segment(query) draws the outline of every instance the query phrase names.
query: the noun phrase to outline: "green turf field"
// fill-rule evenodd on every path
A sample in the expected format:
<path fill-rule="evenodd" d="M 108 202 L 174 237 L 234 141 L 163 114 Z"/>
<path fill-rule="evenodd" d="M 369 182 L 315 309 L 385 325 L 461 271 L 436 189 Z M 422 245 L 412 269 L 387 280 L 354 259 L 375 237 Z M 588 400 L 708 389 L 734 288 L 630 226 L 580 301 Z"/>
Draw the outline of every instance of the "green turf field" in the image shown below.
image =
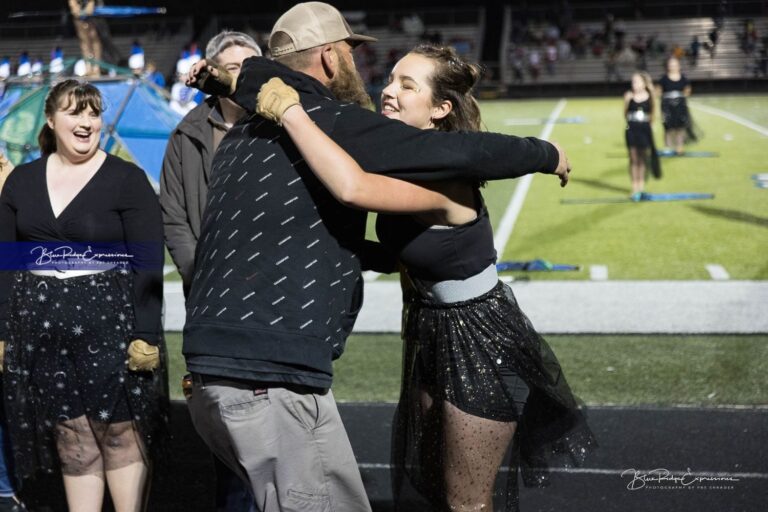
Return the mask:
<path fill-rule="evenodd" d="M 699 192 L 716 194 L 713 200 L 696 201 L 574 205 L 561 204 L 560 199 L 580 199 L 625 198 L 630 194 L 621 99 L 568 99 L 559 119 L 583 119 L 581 124 L 556 123 L 551 138 L 566 149 L 573 167 L 572 182 L 563 190 L 552 176 L 535 175 L 518 221 L 499 260 L 526 260 L 541 258 L 551 262 L 582 265 L 582 272 L 526 273 L 530 279 L 589 279 L 588 266 L 606 265 L 610 279 L 652 280 L 665 279 L 681 280 L 710 279 L 704 265 L 715 264 L 723 266 L 733 279 L 759 280 L 768 278 L 768 261 L 765 257 L 768 239 L 768 189 L 755 188 L 751 175 L 768 171 L 768 96 L 710 96 L 693 98 L 691 112 L 704 137 L 687 149 L 718 153 L 717 158 L 663 158 L 663 179 L 648 181 L 647 191 L 653 193 Z M 505 100 L 482 102 L 483 117 L 489 130 L 524 136 L 539 135 L 558 100 L 513 101 Z M 515 181 L 490 183 L 484 193 L 496 228 L 515 189 Z M 717 115 L 695 109 L 697 103 L 734 114 L 763 127 L 763 134 Z M 654 127 L 658 147 L 663 147 L 663 129 L 658 121 Z"/>
<path fill-rule="evenodd" d="M 560 335 L 546 337 L 557 355 L 572 389 L 588 404 L 710 405 L 729 404 L 751 405 L 768 403 L 768 336 L 725 336 Z M 401 343 L 397 335 L 356 335 L 349 338 L 345 354 L 335 363 L 334 394 L 338 401 L 392 402 L 397 400 L 400 385 Z M 178 333 L 168 333 L 167 340 L 171 362 L 170 385 L 173 398 L 181 398 L 179 383 L 184 367 L 180 349 L 181 338 Z"/>

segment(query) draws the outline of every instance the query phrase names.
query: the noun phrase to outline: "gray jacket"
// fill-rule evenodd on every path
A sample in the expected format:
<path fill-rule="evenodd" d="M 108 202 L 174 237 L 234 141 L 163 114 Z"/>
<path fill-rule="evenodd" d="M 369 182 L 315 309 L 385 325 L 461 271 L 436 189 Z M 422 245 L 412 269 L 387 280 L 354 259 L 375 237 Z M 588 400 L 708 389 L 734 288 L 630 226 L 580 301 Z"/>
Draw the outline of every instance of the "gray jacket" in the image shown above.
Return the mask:
<path fill-rule="evenodd" d="M 207 119 L 218 99 L 210 97 L 188 113 L 172 133 L 169 139 L 164 158 L 160 182 L 160 197 L 165 233 L 165 241 L 172 258 L 182 277 L 185 295 L 190 287 L 194 270 L 196 244 L 200 234 L 200 225 L 206 201 L 211 163 L 213 156 L 213 129 Z"/>

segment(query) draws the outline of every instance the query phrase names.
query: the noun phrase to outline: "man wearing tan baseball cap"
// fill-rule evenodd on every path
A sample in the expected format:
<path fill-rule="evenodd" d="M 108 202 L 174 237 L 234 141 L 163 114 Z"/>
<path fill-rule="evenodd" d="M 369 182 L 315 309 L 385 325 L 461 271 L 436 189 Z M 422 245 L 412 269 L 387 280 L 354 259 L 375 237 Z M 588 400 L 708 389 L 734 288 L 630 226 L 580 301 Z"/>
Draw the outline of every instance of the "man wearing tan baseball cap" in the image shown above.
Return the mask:
<path fill-rule="evenodd" d="M 365 42 L 376 42 L 376 38 L 354 33 L 341 13 L 331 5 L 321 2 L 305 2 L 292 7 L 278 19 L 274 26 L 269 39 L 269 52 L 274 60 L 294 70 L 299 71 L 314 78 L 330 89 L 336 99 L 368 107 L 372 104 L 364 84 L 356 69 L 352 54 L 355 47 Z M 199 88 L 211 94 L 223 96 L 234 93 L 237 84 L 226 72 L 203 59 L 194 65 L 190 71 L 188 84 Z M 251 90 L 240 83 L 241 90 Z M 255 101 L 255 95 L 247 100 Z M 209 74 L 214 80 L 207 80 Z"/>
<path fill-rule="evenodd" d="M 353 33 L 347 22 L 338 10 L 328 4 L 320 2 L 308 2 L 298 4 L 278 19 L 273 28 L 269 43 L 269 47 L 273 58 L 277 58 L 292 53 L 340 41 L 346 41 L 353 46 L 362 42 L 374 42 L 378 40 L 372 37 Z M 288 36 L 288 40 L 276 36 L 280 31 Z"/>
<path fill-rule="evenodd" d="M 274 60 L 257 57 L 245 59 L 235 84 L 226 82 L 225 73 L 202 61 L 191 70 L 189 83 L 211 92 L 207 84 L 215 83 L 250 115 L 228 131 L 212 160 L 209 192 L 196 253 L 195 274 L 187 304 L 183 351 L 194 385 L 188 405 L 195 428 L 214 453 L 250 485 L 260 512 L 298 511 L 367 512 L 371 510 L 353 451 L 332 394 L 333 360 L 341 357 L 362 303 L 362 270 L 394 272 L 395 262 L 385 251 L 375 252 L 365 239 L 366 213 L 340 204 L 313 174 L 284 130 L 255 113 L 259 87 L 276 75 L 297 90 L 303 106 L 314 122 L 369 172 L 418 181 L 505 179 L 537 171 L 550 173 L 567 168 L 567 159 L 551 144 L 542 140 L 479 132 L 445 132 L 417 129 L 355 105 L 369 101 L 351 54 L 356 45 L 374 38 L 354 33 L 339 12 L 327 3 L 311 2 L 296 5 L 277 20 L 268 43 Z M 377 356 L 375 345 L 370 347 L 371 358 Z"/>

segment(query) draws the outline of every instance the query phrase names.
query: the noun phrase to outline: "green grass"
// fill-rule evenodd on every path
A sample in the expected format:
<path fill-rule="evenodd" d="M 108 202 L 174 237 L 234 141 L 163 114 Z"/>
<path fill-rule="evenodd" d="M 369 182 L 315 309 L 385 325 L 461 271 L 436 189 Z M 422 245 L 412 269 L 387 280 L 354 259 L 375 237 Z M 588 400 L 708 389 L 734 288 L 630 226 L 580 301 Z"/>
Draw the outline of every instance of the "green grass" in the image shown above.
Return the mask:
<path fill-rule="evenodd" d="M 573 167 L 572 181 L 565 190 L 551 177 L 536 174 L 515 229 L 501 259 L 523 260 L 541 258 L 558 263 L 607 265 L 611 279 L 710 279 L 704 265 L 711 263 L 722 264 L 734 279 L 762 280 L 768 278 L 768 264 L 764 256 L 768 241 L 768 191 L 753 187 L 751 174 L 768 171 L 765 160 L 768 137 L 721 117 L 694 110 L 695 119 L 705 133 L 705 138 L 690 150 L 719 152 L 720 158 L 662 159 L 664 179 L 648 182 L 648 192 L 707 192 L 716 194 L 714 200 L 665 203 L 561 205 L 561 198 L 626 197 L 630 192 L 620 99 L 569 99 L 561 117 L 585 117 L 586 124 L 557 124 L 550 138 L 565 146 Z M 764 96 L 761 103 L 753 97 L 705 98 L 706 102 L 723 109 L 732 109 L 745 116 L 752 112 L 751 120 L 766 122 L 768 97 Z M 486 106 L 498 111 L 494 117 L 487 116 L 489 129 L 511 131 L 497 122 L 505 112 L 513 112 L 520 102 L 495 102 Z M 532 279 L 581 279 L 589 277 L 585 272 L 529 274 Z M 658 124 L 654 127 L 658 146 L 662 146 L 662 129 Z"/>
<path fill-rule="evenodd" d="M 173 270 L 173 271 L 165 275 L 164 278 L 165 281 L 181 281 L 181 277 L 177 270 Z M 164 265 L 174 265 L 173 261 L 167 248 L 165 250 Z"/>
<path fill-rule="evenodd" d="M 768 335 L 732 336 L 560 335 L 546 337 L 558 356 L 573 391 L 588 404 L 660 405 L 686 404 L 695 405 L 739 404 L 744 405 L 768 404 Z M 397 335 L 356 335 L 349 338 L 345 355 L 335 363 L 334 393 L 337 400 L 347 402 L 393 402 L 397 400 L 400 385 L 401 341 Z M 179 383 L 184 372 L 180 333 L 167 333 L 167 340 L 170 359 L 170 386 L 173 398 L 181 398 Z"/>

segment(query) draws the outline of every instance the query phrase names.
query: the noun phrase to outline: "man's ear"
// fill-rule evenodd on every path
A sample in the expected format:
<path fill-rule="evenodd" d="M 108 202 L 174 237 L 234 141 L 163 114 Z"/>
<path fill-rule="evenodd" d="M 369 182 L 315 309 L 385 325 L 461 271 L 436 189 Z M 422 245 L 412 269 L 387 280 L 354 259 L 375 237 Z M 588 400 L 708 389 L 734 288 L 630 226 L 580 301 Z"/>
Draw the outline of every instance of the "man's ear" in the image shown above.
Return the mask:
<path fill-rule="evenodd" d="M 321 63 L 322 63 L 324 73 L 328 79 L 333 79 L 338 70 L 338 57 L 332 44 L 328 44 L 321 47 L 320 52 Z"/>

